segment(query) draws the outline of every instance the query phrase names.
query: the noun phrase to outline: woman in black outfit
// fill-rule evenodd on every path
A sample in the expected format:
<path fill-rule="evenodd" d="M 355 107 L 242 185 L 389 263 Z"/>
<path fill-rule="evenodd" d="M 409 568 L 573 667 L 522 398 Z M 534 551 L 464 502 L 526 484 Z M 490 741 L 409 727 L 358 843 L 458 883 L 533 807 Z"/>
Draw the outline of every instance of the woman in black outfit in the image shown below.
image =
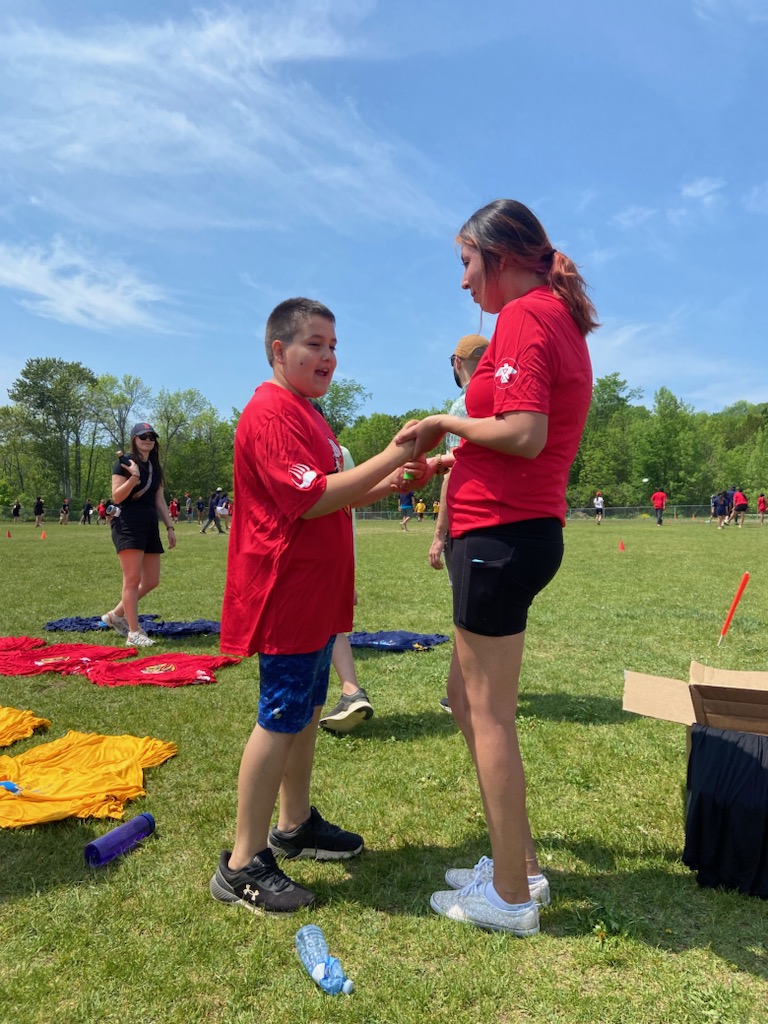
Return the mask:
<path fill-rule="evenodd" d="M 175 530 L 165 501 L 157 435 L 149 423 L 136 423 L 131 432 L 131 452 L 118 458 L 112 472 L 112 502 L 118 509 L 112 520 L 112 538 L 120 560 L 123 578 L 121 600 L 113 609 L 101 616 L 103 622 L 127 638 L 126 646 L 151 646 L 154 642 L 139 626 L 137 602 L 159 585 L 160 557 L 164 550 L 159 535 L 159 520 L 163 521 L 168 532 L 168 545 L 171 550 L 176 544 Z"/>

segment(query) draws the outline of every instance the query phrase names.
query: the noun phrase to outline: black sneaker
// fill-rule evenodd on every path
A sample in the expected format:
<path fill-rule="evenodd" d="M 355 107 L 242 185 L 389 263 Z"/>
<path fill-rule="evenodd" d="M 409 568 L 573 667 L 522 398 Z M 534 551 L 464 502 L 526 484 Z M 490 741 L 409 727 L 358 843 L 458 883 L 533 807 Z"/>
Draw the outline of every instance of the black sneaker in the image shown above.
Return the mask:
<path fill-rule="evenodd" d="M 271 849 L 275 855 L 286 859 L 307 858 L 318 860 L 335 860 L 350 859 L 362 851 L 364 844 L 363 838 L 357 834 L 343 829 L 326 821 L 319 813 L 316 808 L 312 807 L 309 819 L 296 829 L 286 832 L 273 828 L 269 831 L 268 841 Z"/>
<path fill-rule="evenodd" d="M 443 711 L 452 714 L 452 709 L 450 705 L 447 695 L 439 700 L 439 705 Z"/>
<path fill-rule="evenodd" d="M 374 710 L 369 700 L 366 692 L 361 687 L 352 694 L 342 694 L 341 699 L 328 715 L 321 717 L 320 724 L 322 728 L 337 733 L 348 733 L 359 724 L 373 716 Z"/>
<path fill-rule="evenodd" d="M 272 851 L 268 849 L 254 857 L 247 867 L 237 871 L 232 870 L 228 867 L 230 851 L 223 851 L 216 871 L 210 882 L 209 889 L 213 898 L 228 904 L 239 904 L 254 913 L 267 912 L 280 912 L 289 913 L 314 904 L 315 894 L 292 881 L 277 865 Z"/>

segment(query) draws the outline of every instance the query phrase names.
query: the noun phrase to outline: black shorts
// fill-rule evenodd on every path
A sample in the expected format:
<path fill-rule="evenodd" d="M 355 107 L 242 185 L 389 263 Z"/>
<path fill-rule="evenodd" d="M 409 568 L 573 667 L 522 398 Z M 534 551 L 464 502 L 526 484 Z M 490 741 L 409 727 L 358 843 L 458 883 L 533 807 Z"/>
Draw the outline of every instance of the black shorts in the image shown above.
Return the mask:
<path fill-rule="evenodd" d="M 734 512 L 738 513 L 742 513 L 747 511 L 748 507 L 748 503 L 739 503 L 734 506 Z"/>
<path fill-rule="evenodd" d="M 562 561 L 563 549 L 562 525 L 558 519 L 545 518 L 473 530 L 460 537 L 450 540 L 454 624 L 470 632 L 488 636 L 505 636 L 519 634 L 525 630 L 528 610 L 534 598 L 554 577 Z"/>
<path fill-rule="evenodd" d="M 125 550 L 140 550 L 147 554 L 163 554 L 164 550 L 160 538 L 158 517 L 155 508 L 150 508 L 137 513 L 133 509 L 129 515 L 124 512 L 118 517 L 113 519 L 111 529 L 112 541 L 118 553 Z"/>

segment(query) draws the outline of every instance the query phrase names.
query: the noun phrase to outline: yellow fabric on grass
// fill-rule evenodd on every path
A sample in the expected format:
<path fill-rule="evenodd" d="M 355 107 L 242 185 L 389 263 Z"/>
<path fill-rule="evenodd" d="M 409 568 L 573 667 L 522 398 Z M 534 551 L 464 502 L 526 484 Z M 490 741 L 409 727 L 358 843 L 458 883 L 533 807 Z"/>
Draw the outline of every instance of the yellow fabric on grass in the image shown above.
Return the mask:
<path fill-rule="evenodd" d="M 125 802 L 146 794 L 143 785 L 143 769 L 161 764 L 178 752 L 175 744 L 148 737 L 141 738 L 128 735 L 110 736 L 69 731 L 63 738 L 37 746 L 16 757 L 0 756 L 0 778 L 15 783 L 21 792 L 14 794 L 0 787 L 0 827 L 13 827 L 59 820 L 69 817 L 122 817 Z"/>
<path fill-rule="evenodd" d="M 29 737 L 38 728 L 48 729 L 51 724 L 50 720 L 37 716 L 30 710 L 24 710 L 8 707 L 0 706 L 0 747 L 7 747 L 18 740 Z"/>

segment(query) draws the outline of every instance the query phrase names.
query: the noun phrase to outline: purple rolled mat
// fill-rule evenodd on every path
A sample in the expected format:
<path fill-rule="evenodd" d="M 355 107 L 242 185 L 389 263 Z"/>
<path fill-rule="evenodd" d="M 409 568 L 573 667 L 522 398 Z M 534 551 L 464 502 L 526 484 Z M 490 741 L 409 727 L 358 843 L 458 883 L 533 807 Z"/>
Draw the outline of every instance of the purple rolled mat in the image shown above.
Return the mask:
<path fill-rule="evenodd" d="M 155 819 L 150 813 L 142 813 L 113 829 L 104 835 L 86 845 L 84 852 L 86 863 L 92 867 L 101 867 L 117 857 L 130 851 L 142 840 L 155 831 Z"/>

